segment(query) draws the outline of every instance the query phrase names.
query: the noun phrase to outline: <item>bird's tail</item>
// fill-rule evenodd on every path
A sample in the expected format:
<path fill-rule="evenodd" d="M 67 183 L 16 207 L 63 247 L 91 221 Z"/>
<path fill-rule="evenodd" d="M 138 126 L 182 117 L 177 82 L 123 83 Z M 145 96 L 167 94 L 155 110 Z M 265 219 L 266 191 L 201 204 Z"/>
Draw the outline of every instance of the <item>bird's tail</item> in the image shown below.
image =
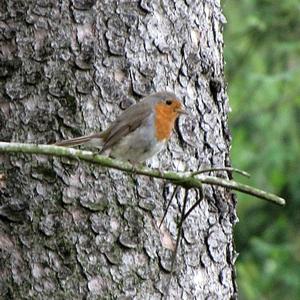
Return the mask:
<path fill-rule="evenodd" d="M 55 143 L 54 145 L 58 146 L 69 147 L 78 146 L 84 144 L 90 144 L 94 146 L 101 146 L 103 143 L 102 137 L 101 133 L 96 133 L 85 136 L 83 136 L 67 140 L 65 140 Z"/>

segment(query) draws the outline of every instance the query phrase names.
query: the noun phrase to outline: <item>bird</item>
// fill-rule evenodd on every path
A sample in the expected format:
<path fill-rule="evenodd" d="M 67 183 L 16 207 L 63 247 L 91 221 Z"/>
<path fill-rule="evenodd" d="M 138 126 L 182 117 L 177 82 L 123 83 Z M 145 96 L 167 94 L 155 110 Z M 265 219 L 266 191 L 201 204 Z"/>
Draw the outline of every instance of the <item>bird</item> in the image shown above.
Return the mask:
<path fill-rule="evenodd" d="M 175 122 L 179 116 L 186 113 L 180 100 L 174 93 L 165 91 L 154 93 L 143 98 L 137 103 L 132 105 L 116 118 L 114 122 L 104 131 L 91 134 L 55 143 L 56 146 L 71 147 L 85 144 L 92 147 L 100 148 L 100 154 L 107 151 L 109 156 L 124 161 L 128 161 L 134 165 L 141 163 L 151 158 L 160 152 L 167 143 L 171 136 L 175 125 Z"/>

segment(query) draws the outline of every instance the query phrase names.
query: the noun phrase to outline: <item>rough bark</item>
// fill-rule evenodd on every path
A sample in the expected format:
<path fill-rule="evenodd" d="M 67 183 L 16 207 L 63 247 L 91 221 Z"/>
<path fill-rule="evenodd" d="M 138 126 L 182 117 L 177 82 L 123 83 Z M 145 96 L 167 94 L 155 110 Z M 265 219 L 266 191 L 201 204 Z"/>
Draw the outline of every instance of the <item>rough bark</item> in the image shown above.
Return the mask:
<path fill-rule="evenodd" d="M 151 161 L 150 166 L 178 170 L 195 170 L 204 167 L 229 165 L 230 136 L 227 124 L 228 102 L 224 80 L 222 25 L 224 21 L 219 0 L 203 1 L 190 0 L 112 1 L 78 0 L 46 1 L 8 0 L 0 5 L 0 141 L 10 141 L 47 143 L 103 129 L 124 109 L 144 95 L 161 90 L 172 90 L 182 99 L 190 115 L 179 120 L 176 131 L 166 150 Z M 161 181 L 138 176 L 130 177 L 118 171 L 107 170 L 65 159 L 20 155 L 0 155 L 1 172 L 6 174 L 6 184 L 1 186 L 0 229 L 0 297 L 6 299 L 122 299 L 158 299 L 166 297 L 165 286 L 168 280 L 172 245 L 170 237 L 176 238 L 176 224 L 184 192 L 178 192 L 161 231 L 157 227 L 166 201 L 175 187 Z M 232 229 L 235 222 L 235 202 L 229 190 L 206 186 L 204 192 L 204 199 L 185 222 L 176 265 L 176 273 L 173 277 L 169 293 L 172 299 L 229 299 L 235 297 L 234 256 Z M 190 206 L 199 195 L 194 191 L 189 191 Z"/>

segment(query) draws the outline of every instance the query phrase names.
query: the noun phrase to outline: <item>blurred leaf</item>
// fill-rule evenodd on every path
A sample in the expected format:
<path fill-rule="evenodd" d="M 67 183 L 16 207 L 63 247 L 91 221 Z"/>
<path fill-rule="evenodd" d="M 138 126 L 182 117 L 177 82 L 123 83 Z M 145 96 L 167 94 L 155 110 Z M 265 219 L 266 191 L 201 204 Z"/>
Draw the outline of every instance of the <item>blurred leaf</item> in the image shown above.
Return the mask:
<path fill-rule="evenodd" d="M 228 23 L 225 29 L 225 41 L 226 77 L 229 83 L 229 91 L 230 102 L 233 110 L 230 119 L 233 137 L 232 150 L 233 165 L 251 173 L 252 177 L 249 183 L 282 195 L 289 201 L 284 209 L 271 206 L 252 198 L 239 195 L 238 210 L 240 222 L 236 228 L 236 239 L 237 249 L 241 253 L 237 262 L 238 278 L 241 299 L 298 299 L 300 294 L 300 286 L 297 282 L 300 277 L 300 239 L 298 231 L 300 224 L 300 115 L 300 4 L 299 0 L 276 1 L 268 0 L 233 0 L 224 2 L 224 8 Z"/>

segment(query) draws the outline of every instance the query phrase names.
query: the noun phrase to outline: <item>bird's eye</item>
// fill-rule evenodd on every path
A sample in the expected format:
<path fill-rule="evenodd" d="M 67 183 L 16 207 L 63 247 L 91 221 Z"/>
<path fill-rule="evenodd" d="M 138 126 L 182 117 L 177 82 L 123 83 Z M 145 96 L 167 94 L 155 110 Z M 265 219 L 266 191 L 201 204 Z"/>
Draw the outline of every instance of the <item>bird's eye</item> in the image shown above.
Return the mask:
<path fill-rule="evenodd" d="M 166 103 L 167 105 L 171 105 L 172 103 L 172 101 L 171 100 L 167 100 Z"/>

